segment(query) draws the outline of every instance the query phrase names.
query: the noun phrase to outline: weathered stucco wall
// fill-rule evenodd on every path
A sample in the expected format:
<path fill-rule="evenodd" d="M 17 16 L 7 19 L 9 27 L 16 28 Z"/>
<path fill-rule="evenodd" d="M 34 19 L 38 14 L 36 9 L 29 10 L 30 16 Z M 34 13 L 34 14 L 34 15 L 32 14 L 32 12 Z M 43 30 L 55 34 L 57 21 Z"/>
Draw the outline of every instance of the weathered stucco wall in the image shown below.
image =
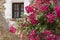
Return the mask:
<path fill-rule="evenodd" d="M 5 17 L 4 19 L 5 11 L 5 7 L 4 6 L 5 0 L 0 0 L 0 27 L 4 27 L 2 28 L 6 30 L 7 28 L 8 30 L 8 22 L 7 24 Z"/>
<path fill-rule="evenodd" d="M 20 3 L 18 2 L 24 2 L 24 0 L 6 0 L 6 3 L 4 4 L 6 9 L 5 12 L 5 18 L 8 19 L 12 19 L 12 3 L 18 3 L 16 2 Z"/>

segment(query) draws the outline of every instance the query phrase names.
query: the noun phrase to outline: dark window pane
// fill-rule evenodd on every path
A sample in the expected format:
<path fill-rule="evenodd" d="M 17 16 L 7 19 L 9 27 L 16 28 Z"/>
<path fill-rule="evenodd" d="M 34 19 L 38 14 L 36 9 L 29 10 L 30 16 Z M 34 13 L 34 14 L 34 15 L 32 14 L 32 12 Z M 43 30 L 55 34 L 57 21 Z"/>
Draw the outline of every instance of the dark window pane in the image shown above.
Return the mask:
<path fill-rule="evenodd" d="M 12 6 L 12 18 L 20 18 L 21 16 L 24 12 L 24 3 L 13 3 Z"/>

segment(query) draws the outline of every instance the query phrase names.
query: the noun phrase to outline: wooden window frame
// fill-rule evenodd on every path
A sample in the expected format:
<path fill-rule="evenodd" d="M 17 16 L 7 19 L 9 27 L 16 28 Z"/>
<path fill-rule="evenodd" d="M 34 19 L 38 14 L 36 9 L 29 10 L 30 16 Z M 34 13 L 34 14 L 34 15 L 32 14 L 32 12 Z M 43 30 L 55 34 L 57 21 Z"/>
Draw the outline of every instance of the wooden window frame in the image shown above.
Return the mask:
<path fill-rule="evenodd" d="M 14 4 L 19 4 L 20 5 L 19 7 L 19 11 L 22 11 L 21 10 L 21 6 L 20 4 L 24 4 L 24 2 L 19 2 L 21 3 L 17 2 L 19 3 L 12 3 L 12 18 L 14 18 L 14 7 L 13 9 L 14 5 L 13 7 Z M 22 12 L 19 12 L 19 18 L 21 18 L 21 15 L 20 17 L 21 13 Z"/>

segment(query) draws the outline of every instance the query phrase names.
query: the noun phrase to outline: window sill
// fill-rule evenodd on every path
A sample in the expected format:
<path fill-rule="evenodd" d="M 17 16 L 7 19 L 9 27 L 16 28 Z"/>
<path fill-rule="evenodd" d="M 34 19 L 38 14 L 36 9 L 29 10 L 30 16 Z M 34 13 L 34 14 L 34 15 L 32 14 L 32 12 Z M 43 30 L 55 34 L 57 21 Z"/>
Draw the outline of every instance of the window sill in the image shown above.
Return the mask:
<path fill-rule="evenodd" d="M 17 19 L 13 18 L 12 17 L 11 21 L 15 21 Z"/>

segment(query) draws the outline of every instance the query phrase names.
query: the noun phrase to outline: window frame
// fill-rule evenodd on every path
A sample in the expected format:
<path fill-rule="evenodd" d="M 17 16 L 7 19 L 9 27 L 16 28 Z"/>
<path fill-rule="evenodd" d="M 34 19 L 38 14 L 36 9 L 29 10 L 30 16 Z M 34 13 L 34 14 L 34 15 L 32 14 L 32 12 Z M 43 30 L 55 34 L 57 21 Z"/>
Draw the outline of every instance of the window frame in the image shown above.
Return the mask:
<path fill-rule="evenodd" d="M 19 2 L 21 3 L 17 2 L 17 3 L 15 1 L 13 4 L 12 2 L 12 18 L 14 18 L 14 5 L 13 7 L 14 4 L 19 4 L 19 12 L 20 10 L 19 15 L 18 19 L 19 18 L 21 18 L 20 14 L 21 16 L 21 5 L 20 4 L 24 4 L 24 2 Z"/>

